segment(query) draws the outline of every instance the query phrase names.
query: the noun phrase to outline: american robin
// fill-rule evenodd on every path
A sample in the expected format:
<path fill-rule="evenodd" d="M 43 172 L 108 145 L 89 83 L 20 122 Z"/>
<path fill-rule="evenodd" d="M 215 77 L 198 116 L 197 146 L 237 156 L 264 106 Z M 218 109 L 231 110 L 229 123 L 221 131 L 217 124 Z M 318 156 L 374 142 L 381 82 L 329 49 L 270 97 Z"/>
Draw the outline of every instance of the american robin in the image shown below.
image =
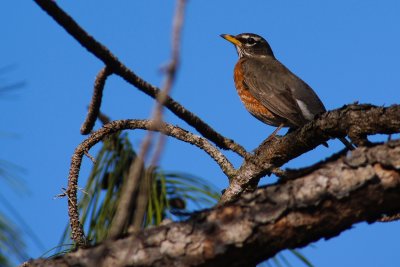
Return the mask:
<path fill-rule="evenodd" d="M 311 87 L 293 73 L 276 59 L 270 46 L 266 40 L 258 35 L 250 33 L 244 33 L 234 36 L 227 34 L 222 34 L 221 37 L 234 44 L 239 55 L 239 59 L 234 69 L 234 78 L 235 86 L 242 102 L 248 111 L 259 120 L 269 125 L 278 127 L 271 136 L 273 136 L 283 127 L 289 127 L 289 131 L 297 128 L 314 119 L 317 114 L 325 112 L 326 110 L 323 104 Z M 344 138 L 339 138 L 350 150 L 354 147 Z"/>

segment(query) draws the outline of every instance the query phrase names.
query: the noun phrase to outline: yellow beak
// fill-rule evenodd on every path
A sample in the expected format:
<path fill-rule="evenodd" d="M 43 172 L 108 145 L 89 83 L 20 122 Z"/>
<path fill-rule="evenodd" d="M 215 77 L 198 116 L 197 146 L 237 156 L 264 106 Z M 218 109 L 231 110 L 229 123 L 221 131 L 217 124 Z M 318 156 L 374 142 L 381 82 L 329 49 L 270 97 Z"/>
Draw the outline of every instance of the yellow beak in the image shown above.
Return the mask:
<path fill-rule="evenodd" d="M 230 42 L 237 46 L 241 46 L 243 44 L 240 41 L 233 36 L 228 34 L 221 34 L 220 36 Z"/>

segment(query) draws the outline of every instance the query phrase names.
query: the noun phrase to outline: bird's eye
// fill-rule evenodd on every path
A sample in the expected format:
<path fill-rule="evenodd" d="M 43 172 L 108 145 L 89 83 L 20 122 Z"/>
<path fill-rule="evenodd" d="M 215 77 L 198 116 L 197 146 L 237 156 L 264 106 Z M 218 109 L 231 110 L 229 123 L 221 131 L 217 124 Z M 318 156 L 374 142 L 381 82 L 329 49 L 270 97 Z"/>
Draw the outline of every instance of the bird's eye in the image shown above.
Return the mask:
<path fill-rule="evenodd" d="M 252 45 L 256 43 L 255 39 L 251 37 L 250 36 L 247 40 L 247 43 L 250 45 Z"/>

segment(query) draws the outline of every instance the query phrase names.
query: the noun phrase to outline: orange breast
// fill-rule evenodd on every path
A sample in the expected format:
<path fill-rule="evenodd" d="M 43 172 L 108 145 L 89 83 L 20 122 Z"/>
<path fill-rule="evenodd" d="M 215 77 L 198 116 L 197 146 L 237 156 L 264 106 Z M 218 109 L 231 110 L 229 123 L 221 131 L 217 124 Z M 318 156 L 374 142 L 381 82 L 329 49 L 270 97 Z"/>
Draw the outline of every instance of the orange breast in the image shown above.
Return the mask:
<path fill-rule="evenodd" d="M 279 126 L 282 122 L 282 120 L 271 112 L 259 101 L 251 94 L 245 84 L 244 85 L 243 73 L 241 65 L 241 60 L 236 65 L 234 69 L 234 76 L 235 86 L 237 90 L 239 96 L 246 109 L 254 116 L 263 122 L 269 125 L 275 126 Z"/>

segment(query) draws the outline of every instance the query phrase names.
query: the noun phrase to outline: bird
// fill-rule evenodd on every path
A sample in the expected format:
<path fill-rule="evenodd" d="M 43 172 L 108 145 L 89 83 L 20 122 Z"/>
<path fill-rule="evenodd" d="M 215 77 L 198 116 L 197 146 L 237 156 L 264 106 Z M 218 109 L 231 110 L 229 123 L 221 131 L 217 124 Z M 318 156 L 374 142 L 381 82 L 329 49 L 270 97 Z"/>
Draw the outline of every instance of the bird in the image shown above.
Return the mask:
<path fill-rule="evenodd" d="M 326 108 L 318 96 L 311 87 L 276 59 L 269 43 L 262 37 L 253 33 L 242 33 L 237 35 L 221 34 L 220 36 L 234 45 L 238 53 L 239 59 L 234 68 L 234 82 L 239 96 L 246 109 L 256 118 L 267 125 L 278 127 L 271 135 L 272 138 L 283 127 L 288 127 L 290 132 L 313 120 L 315 116 L 326 111 Z M 344 137 L 340 137 L 339 140 L 349 149 L 354 149 L 351 143 Z M 328 146 L 324 142 L 323 145 Z"/>

